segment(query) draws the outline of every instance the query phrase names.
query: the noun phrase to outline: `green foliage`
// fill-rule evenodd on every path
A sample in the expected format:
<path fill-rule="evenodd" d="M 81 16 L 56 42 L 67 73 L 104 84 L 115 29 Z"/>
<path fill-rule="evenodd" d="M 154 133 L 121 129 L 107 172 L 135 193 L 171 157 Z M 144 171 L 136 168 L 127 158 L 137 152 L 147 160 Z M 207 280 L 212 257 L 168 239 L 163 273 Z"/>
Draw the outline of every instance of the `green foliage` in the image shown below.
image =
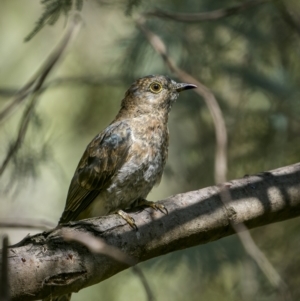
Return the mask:
<path fill-rule="evenodd" d="M 38 20 L 33 30 L 25 37 L 24 41 L 27 42 L 31 40 L 44 26 L 49 25 L 51 26 L 55 24 L 59 18 L 62 13 L 66 17 L 71 10 L 75 1 L 75 8 L 77 11 L 81 11 L 83 6 L 83 0 L 41 0 L 41 4 L 43 5 L 43 12 L 41 16 Z M 129 16 L 132 14 L 133 9 L 137 7 L 141 4 L 141 0 L 128 0 L 126 5 L 125 14 Z"/>
<path fill-rule="evenodd" d="M 300 104 L 299 100 L 300 64 L 300 37 L 292 22 L 288 23 L 277 5 L 270 1 L 218 20 L 195 23 L 183 23 L 157 18 L 145 18 L 145 26 L 162 38 L 168 49 L 168 53 L 178 66 L 194 76 L 213 91 L 220 105 L 225 118 L 228 135 L 229 180 L 262 171 L 272 169 L 300 161 Z M 57 208 L 56 217 L 60 215 L 70 178 L 87 143 L 114 118 L 126 88 L 135 78 L 149 74 L 168 74 L 176 80 L 167 68 L 159 55 L 152 49 L 142 32 L 137 29 L 130 14 L 137 7 L 140 13 L 156 8 L 175 13 L 194 13 L 226 8 L 246 2 L 231 0 L 179 0 L 145 1 L 130 0 L 123 2 L 112 2 L 98 10 L 87 10 L 86 24 L 96 16 L 99 20 L 99 28 L 93 27 L 95 33 L 85 32 L 85 42 L 80 45 L 61 74 L 82 74 L 86 76 L 98 75 L 109 80 L 83 87 L 79 80 L 76 85 L 66 86 L 56 94 L 49 89 L 45 92 L 51 98 L 41 102 L 45 105 L 43 113 L 57 126 L 52 135 L 61 142 L 52 145 L 53 152 L 62 157 L 61 166 L 68 172 L 68 181 L 59 184 L 62 192 L 61 207 Z M 164 257 L 145 262 L 142 266 L 158 300 L 231 300 L 256 300 L 271 301 L 280 299 L 277 292 L 246 253 L 237 237 L 233 236 L 213 243 L 173 253 Z M 161 199 L 169 195 L 199 188 L 214 184 L 215 133 L 211 117 L 202 99 L 191 90 L 180 96 L 170 115 L 170 146 L 169 157 L 162 182 L 149 199 Z M 293 300 L 300 300 L 299 250 L 300 246 L 299 231 L 300 219 L 275 224 L 252 231 L 254 239 L 289 286 Z M 74 300 L 99 300 L 99 293 L 103 300 L 142 300 L 144 296 L 140 285 L 131 286 L 134 278 L 128 271 L 91 288 L 74 295 Z M 27 177 L 39 176 L 36 164 L 51 161 L 51 151 L 38 146 L 32 147 L 28 141 L 14 162 L 12 175 L 17 179 L 17 175 Z M 42 1 L 45 8 L 34 33 L 47 24 L 53 24 L 61 14 L 68 14 L 72 1 L 49 1 Z M 300 2 L 296 0 L 282 1 L 296 17 L 300 13 Z M 36 141 L 47 130 L 45 126 L 39 133 L 39 120 L 34 120 Z M 106 13 L 114 21 L 109 25 L 103 22 Z M 76 1 L 76 9 L 81 10 L 83 1 Z M 127 10 L 127 20 L 121 18 Z M 98 38 L 103 44 L 93 44 Z M 7 68 L 7 73 L 18 72 Z M 48 200 L 52 207 L 54 199 Z M 114 42 L 108 43 L 110 37 Z"/>
<path fill-rule="evenodd" d="M 25 42 L 27 42 L 33 38 L 45 25 L 54 25 L 59 18 L 61 14 L 64 14 L 66 17 L 71 10 L 73 4 L 73 0 L 41 0 L 41 4 L 44 6 L 44 10 L 41 16 L 36 23 L 36 24 L 33 30 L 29 33 L 25 39 Z M 81 10 L 83 5 L 83 0 L 75 0 L 75 5 L 77 10 Z"/>

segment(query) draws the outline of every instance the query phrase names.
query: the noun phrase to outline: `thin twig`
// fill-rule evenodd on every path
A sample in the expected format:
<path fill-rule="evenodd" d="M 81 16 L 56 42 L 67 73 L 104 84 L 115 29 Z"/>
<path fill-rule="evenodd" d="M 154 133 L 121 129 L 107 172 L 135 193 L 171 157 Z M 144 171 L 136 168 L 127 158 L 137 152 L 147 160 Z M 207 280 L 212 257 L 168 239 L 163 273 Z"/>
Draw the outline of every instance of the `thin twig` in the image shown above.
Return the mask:
<path fill-rule="evenodd" d="M 240 4 L 227 8 L 218 9 L 213 11 L 200 13 L 176 13 L 163 11 L 158 9 L 144 13 L 143 16 L 148 17 L 155 17 L 179 22 L 194 23 L 206 21 L 214 21 L 219 19 L 228 17 L 232 15 L 239 14 L 239 13 L 260 4 L 262 4 L 270 1 L 267 0 L 252 0 L 250 1 L 244 2 Z"/>
<path fill-rule="evenodd" d="M 66 49 L 69 44 L 71 40 L 77 33 L 81 23 L 80 15 L 77 12 L 73 17 L 64 35 L 59 43 L 53 50 L 45 61 L 39 69 L 20 90 L 16 94 L 9 103 L 0 113 L 0 121 L 2 121 L 12 110 L 14 108 L 22 102 L 29 94 L 37 92 L 41 87 L 46 78 Z"/>
<path fill-rule="evenodd" d="M 77 77 L 67 77 L 57 78 L 47 82 L 47 83 L 42 86 L 40 90 L 39 89 L 40 94 L 50 88 L 53 88 L 65 85 L 78 85 L 99 86 L 104 84 L 107 85 L 111 85 L 113 86 L 121 83 L 121 79 L 117 77 L 113 77 L 109 78 L 109 77 L 102 78 L 95 76 L 81 76 Z M 1 88 L 0 86 L 0 96 L 3 97 L 10 97 L 15 94 L 19 91 L 15 88 Z M 32 93 L 32 90 L 29 90 L 28 93 Z"/>
<path fill-rule="evenodd" d="M 30 121 L 37 103 L 40 90 L 45 80 L 64 52 L 79 29 L 80 22 L 79 15 L 76 14 L 72 20 L 72 21 L 61 41 L 58 45 L 52 52 L 43 67 L 42 70 L 32 84 L 36 84 L 32 92 L 32 97 L 30 102 L 24 112 L 21 120 L 19 128 L 17 137 L 10 147 L 0 167 L 0 176 L 2 175 L 7 166 L 9 162 L 19 149 L 22 144 L 26 134 L 28 127 Z M 28 93 L 29 86 L 27 88 L 26 90 Z M 20 89 L 23 90 L 24 88 Z"/>
<path fill-rule="evenodd" d="M 128 265 L 126 266 L 131 266 L 134 272 L 138 277 L 140 279 L 146 293 L 148 301 L 154 301 L 155 299 L 152 291 L 141 269 L 137 265 L 137 260 L 121 251 L 119 248 L 109 245 L 102 239 L 94 236 L 88 233 L 83 233 L 77 232 L 79 233 L 74 234 L 74 232 L 67 231 L 63 231 L 63 236 L 65 240 L 70 241 L 75 241 L 80 243 L 87 247 L 91 252 L 98 254 L 102 254 L 109 257 L 114 260 L 121 263 Z"/>
<path fill-rule="evenodd" d="M 18 220 L 14 219 L 15 220 L 9 219 L 1 219 L 0 222 L 0 228 L 16 228 L 33 229 L 46 230 L 44 231 L 50 230 L 56 227 L 56 224 L 53 223 L 45 220 L 35 220 L 29 219 L 31 220 L 22 219 L 18 218 Z"/>
<path fill-rule="evenodd" d="M 17 91 L 15 96 L 13 98 L 8 104 L 0 113 L 0 122 L 6 117 L 7 117 L 14 107 L 15 107 L 23 101 L 31 92 L 31 88 L 36 81 L 38 74 L 33 77 L 33 78 L 29 80 L 29 82 L 24 85 L 21 89 Z"/>
<path fill-rule="evenodd" d="M 203 98 L 207 106 L 212 117 L 215 129 L 216 137 L 215 167 L 214 171 L 216 183 L 222 183 L 226 181 L 227 167 L 227 132 L 223 115 L 219 105 L 214 95 L 206 86 L 186 72 L 178 67 L 174 62 L 168 55 L 166 46 L 160 37 L 149 30 L 144 24 L 143 18 L 136 21 L 138 27 L 144 34 L 147 39 L 156 52 L 161 56 L 165 63 L 168 67 L 181 81 L 197 85 L 197 88 L 193 90 Z"/>
<path fill-rule="evenodd" d="M 29 122 L 32 116 L 33 111 L 38 99 L 38 93 L 36 93 L 32 98 L 23 115 L 21 121 L 18 132 L 17 137 L 13 143 L 11 144 L 5 157 L 0 167 L 0 176 L 2 175 L 6 168 L 9 162 L 15 154 L 19 149 L 22 144 L 26 134 L 28 128 Z"/>
<path fill-rule="evenodd" d="M 233 228 L 241 242 L 245 250 L 251 258 L 255 261 L 257 265 L 273 287 L 276 288 L 284 299 L 282 300 L 287 300 L 291 301 L 291 295 L 287 285 L 268 259 L 256 244 L 253 239 L 247 227 L 244 223 L 234 223 L 232 219 L 229 217 L 229 221 L 232 228 Z M 220 197 L 223 204 L 228 212 L 230 212 L 229 207 L 231 201 L 231 197 L 229 189 L 227 188 L 225 183 L 225 185 L 220 186 Z M 230 213 L 227 215 L 230 216 Z"/>
<path fill-rule="evenodd" d="M 6 98 L 7 97 L 11 97 L 17 93 L 18 89 L 14 88 L 6 88 L 2 87 L 1 89 L 0 87 L 0 96 L 4 98 L 4 97 Z"/>
<path fill-rule="evenodd" d="M 147 299 L 149 301 L 155 301 L 155 298 L 153 293 L 145 276 L 142 271 L 139 267 L 135 265 L 136 266 L 132 266 L 132 268 L 133 272 L 137 275 L 141 282 L 143 286 L 146 293 Z"/>
<path fill-rule="evenodd" d="M 275 0 L 273 3 L 277 8 L 281 14 L 281 15 L 283 19 L 292 29 L 296 31 L 299 36 L 300 34 L 300 27 L 299 16 L 295 16 L 293 12 L 292 12 L 287 8 L 285 3 L 281 0 Z"/>
<path fill-rule="evenodd" d="M 10 293 L 8 277 L 8 237 L 5 235 L 2 240 L 2 251 L 1 262 L 0 281 L 0 301 L 9 301 L 10 299 Z"/>

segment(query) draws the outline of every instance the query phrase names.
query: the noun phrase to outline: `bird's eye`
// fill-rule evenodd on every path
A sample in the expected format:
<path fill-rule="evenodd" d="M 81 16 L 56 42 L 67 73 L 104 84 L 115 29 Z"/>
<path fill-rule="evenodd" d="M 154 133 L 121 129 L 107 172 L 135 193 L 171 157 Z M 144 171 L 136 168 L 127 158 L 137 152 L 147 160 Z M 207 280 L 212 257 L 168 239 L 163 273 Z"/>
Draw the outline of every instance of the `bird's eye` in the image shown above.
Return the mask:
<path fill-rule="evenodd" d="M 160 92 L 162 89 L 162 85 L 160 83 L 154 82 L 150 85 L 150 88 L 151 92 L 156 93 L 156 94 Z"/>

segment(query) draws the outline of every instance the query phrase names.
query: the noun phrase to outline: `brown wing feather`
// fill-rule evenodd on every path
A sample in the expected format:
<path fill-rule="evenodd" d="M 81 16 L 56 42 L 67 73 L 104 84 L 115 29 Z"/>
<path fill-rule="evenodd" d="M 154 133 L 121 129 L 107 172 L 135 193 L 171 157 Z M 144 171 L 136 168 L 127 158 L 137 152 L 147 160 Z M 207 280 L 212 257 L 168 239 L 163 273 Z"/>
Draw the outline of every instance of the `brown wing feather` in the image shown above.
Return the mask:
<path fill-rule="evenodd" d="M 101 133 L 95 137 L 87 147 L 78 165 L 70 185 L 66 203 L 65 209 L 59 223 L 64 223 L 76 219 L 80 213 L 88 207 L 97 196 L 103 188 L 110 184 L 110 182 L 115 173 L 126 161 L 128 153 L 128 150 L 132 142 L 131 137 L 131 130 L 128 124 L 124 122 L 117 122 L 112 124 Z"/>

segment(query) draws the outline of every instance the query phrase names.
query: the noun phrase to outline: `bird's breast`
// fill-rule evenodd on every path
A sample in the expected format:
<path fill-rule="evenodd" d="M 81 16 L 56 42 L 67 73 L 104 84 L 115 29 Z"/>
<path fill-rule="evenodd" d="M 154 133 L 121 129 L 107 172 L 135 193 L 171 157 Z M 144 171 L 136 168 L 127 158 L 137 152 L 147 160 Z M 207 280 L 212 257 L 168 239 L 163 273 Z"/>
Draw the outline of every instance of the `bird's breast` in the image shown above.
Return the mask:
<path fill-rule="evenodd" d="M 155 125 L 149 122 L 148 124 L 142 124 L 138 127 L 131 127 L 131 145 L 128 151 L 128 155 L 125 162 L 112 179 L 111 183 L 98 197 L 102 199 L 101 204 L 105 206 L 107 214 L 113 212 L 118 209 L 125 209 L 130 206 L 133 202 L 140 198 L 146 198 L 149 193 L 155 184 L 159 183 L 162 176 L 167 157 L 168 147 L 168 130 L 161 125 Z"/>
<path fill-rule="evenodd" d="M 133 142 L 130 150 L 129 157 L 128 166 L 133 166 L 133 169 L 137 168 L 140 175 L 137 180 L 145 182 L 146 187 L 148 182 L 151 187 L 152 188 L 156 182 L 160 180 L 166 162 L 168 149 L 168 130 L 160 124 L 156 124 L 153 122 L 148 122 L 148 123 L 132 131 L 132 140 Z"/>

